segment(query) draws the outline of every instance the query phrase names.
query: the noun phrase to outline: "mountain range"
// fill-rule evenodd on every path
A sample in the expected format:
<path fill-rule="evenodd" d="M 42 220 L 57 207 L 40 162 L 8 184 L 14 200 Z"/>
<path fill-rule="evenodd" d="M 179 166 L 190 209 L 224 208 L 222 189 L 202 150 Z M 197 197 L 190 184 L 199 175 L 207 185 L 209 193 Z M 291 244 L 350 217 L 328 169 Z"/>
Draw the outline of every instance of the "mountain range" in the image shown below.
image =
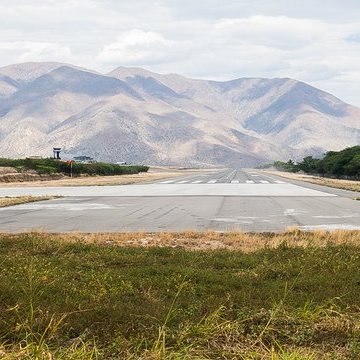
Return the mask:
<path fill-rule="evenodd" d="M 300 159 L 307 155 L 319 155 L 329 150 L 337 150 L 360 144 L 360 109 L 345 103 L 330 94 L 302 82 L 286 78 L 244 78 L 228 81 L 195 80 L 175 74 L 162 75 L 144 69 L 120 67 L 106 74 L 62 63 L 23 63 L 0 68 L 0 157 L 51 156 L 53 147 L 62 147 L 64 156 L 84 155 L 93 157 L 99 161 L 124 162 L 142 164 L 206 167 L 213 166 L 248 167 L 275 160 Z"/>

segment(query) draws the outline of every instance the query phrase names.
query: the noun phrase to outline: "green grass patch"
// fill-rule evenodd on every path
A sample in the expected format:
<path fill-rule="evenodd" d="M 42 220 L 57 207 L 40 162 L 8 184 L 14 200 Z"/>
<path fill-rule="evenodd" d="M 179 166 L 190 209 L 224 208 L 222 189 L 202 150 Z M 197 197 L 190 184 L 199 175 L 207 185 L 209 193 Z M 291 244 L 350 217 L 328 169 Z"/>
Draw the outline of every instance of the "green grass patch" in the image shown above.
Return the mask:
<path fill-rule="evenodd" d="M 58 359 L 214 359 L 358 359 L 360 355 L 360 315 L 359 311 L 360 277 L 360 256 L 358 247 L 347 245 L 330 245 L 324 248 L 308 247 L 290 247 L 285 244 L 276 249 L 265 249 L 250 253 L 223 251 L 196 251 L 168 248 L 130 248 L 100 244 L 70 243 L 45 239 L 35 234 L 2 236 L 0 240 L 0 345 L 0 351 L 6 359 L 18 358 L 37 359 L 49 358 Z"/>

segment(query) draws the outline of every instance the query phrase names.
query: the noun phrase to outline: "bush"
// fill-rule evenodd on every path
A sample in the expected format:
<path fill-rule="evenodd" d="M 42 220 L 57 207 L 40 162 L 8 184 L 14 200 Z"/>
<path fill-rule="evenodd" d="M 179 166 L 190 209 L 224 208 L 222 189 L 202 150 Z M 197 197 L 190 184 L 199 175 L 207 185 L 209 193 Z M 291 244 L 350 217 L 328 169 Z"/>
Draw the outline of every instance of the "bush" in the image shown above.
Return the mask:
<path fill-rule="evenodd" d="M 37 165 L 35 169 L 39 174 L 51 174 L 56 173 L 58 172 L 56 168 L 54 167 L 39 165 Z"/>
<path fill-rule="evenodd" d="M 14 159 L 0 158 L 0 167 L 20 167 L 24 165 L 24 160 L 22 159 Z"/>

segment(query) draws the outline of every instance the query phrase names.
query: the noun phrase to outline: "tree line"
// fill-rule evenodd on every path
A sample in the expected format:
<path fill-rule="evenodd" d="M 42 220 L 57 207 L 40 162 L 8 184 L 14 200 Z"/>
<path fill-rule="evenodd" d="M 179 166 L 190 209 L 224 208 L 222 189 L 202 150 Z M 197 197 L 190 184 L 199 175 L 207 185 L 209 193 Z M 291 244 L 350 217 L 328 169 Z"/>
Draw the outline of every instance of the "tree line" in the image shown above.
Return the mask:
<path fill-rule="evenodd" d="M 277 161 L 272 164 L 276 169 L 289 172 L 296 172 L 303 171 L 304 173 L 329 177 L 343 178 L 360 179 L 360 146 L 353 146 L 340 151 L 330 151 L 325 153 L 324 157 L 320 159 L 309 156 L 305 157 L 301 162 L 296 163 L 290 159 L 288 162 Z"/>
<path fill-rule="evenodd" d="M 60 161 L 53 159 L 34 159 L 30 158 L 22 159 L 16 159 L 0 158 L 0 167 L 13 167 L 20 172 L 28 170 L 34 170 L 40 174 L 55 174 L 57 173 L 70 174 L 70 163 L 65 161 Z M 108 163 L 103 163 L 99 162 L 95 163 L 81 163 L 73 162 L 72 167 L 72 174 L 77 175 L 87 174 L 88 175 L 111 175 L 134 174 L 141 172 L 147 172 L 149 168 L 148 166 L 136 165 L 120 165 Z"/>

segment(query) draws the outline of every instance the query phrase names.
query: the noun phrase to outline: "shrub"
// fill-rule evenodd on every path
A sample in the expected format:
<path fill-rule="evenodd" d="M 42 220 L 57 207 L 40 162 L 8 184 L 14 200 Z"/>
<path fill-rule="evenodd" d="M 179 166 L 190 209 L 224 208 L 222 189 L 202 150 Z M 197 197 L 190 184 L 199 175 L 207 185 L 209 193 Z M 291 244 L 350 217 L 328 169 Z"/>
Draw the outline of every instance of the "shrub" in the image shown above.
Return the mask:
<path fill-rule="evenodd" d="M 54 167 L 47 166 L 41 165 L 37 165 L 35 168 L 36 171 L 40 174 L 51 174 L 56 173 L 58 172 L 56 168 Z"/>

